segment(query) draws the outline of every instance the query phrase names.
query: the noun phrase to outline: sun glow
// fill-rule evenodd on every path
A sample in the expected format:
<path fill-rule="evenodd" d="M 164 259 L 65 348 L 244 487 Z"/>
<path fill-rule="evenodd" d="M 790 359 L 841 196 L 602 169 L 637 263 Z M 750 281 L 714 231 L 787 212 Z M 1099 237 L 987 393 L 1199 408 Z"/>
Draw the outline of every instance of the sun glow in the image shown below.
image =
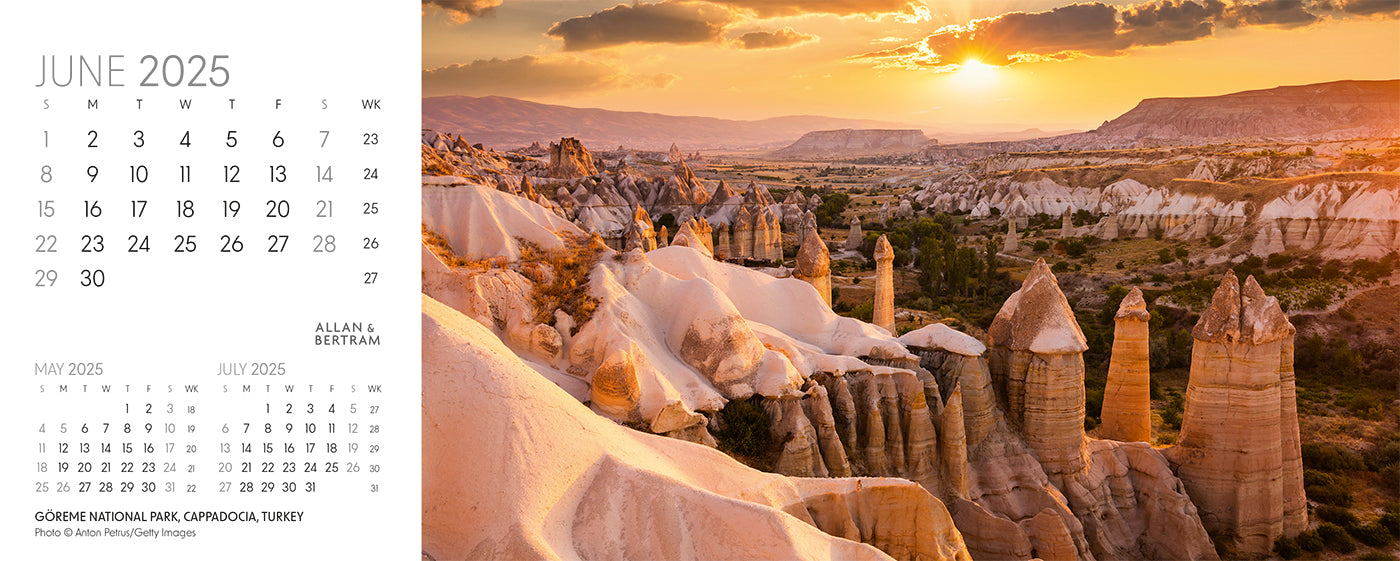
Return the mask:
<path fill-rule="evenodd" d="M 969 59 L 960 64 L 958 69 L 954 75 L 957 81 L 961 84 L 971 86 L 987 86 L 996 82 L 999 75 L 999 69 L 975 59 Z"/>

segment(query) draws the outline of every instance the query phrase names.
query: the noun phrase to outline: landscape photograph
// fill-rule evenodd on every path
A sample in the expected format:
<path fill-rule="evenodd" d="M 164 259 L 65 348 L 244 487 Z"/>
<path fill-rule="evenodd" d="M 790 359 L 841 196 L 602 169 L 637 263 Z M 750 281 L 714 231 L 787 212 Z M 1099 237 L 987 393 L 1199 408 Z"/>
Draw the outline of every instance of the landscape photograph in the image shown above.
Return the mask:
<path fill-rule="evenodd" d="M 512 559 L 703 560 L 1400 560 L 1400 0 L 635 0 L 426 0 L 422 1 L 422 558 L 426 561 Z"/>

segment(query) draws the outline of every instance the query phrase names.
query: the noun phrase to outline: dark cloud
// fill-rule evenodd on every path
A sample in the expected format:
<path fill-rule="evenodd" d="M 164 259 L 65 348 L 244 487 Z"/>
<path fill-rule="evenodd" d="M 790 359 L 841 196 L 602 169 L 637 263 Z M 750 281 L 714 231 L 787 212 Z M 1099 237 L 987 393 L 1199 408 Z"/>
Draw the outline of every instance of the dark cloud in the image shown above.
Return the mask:
<path fill-rule="evenodd" d="M 422 0 L 422 4 L 426 9 L 441 10 L 453 21 L 457 23 L 464 23 L 475 17 L 489 15 L 494 9 L 502 4 L 502 0 Z"/>
<path fill-rule="evenodd" d="M 634 75 L 619 66 L 580 59 L 570 56 L 555 56 L 549 57 L 524 56 L 511 59 L 485 59 L 462 65 L 453 65 L 422 71 L 423 96 L 460 95 L 500 95 L 518 97 L 555 96 L 627 88 L 665 88 L 677 79 L 672 74 Z"/>
<path fill-rule="evenodd" d="M 737 38 L 735 43 L 739 48 L 748 50 L 755 49 L 769 49 L 790 47 L 817 40 L 816 36 L 804 34 L 796 31 L 789 27 L 786 27 L 773 32 L 761 31 L 746 33 Z"/>
<path fill-rule="evenodd" d="M 1400 0 L 1228 0 L 1158 0 L 1120 9 L 1101 3 L 1073 4 L 1038 13 L 1013 12 L 973 21 L 965 25 L 943 27 L 917 44 L 855 56 L 851 59 L 874 61 L 881 65 L 951 70 L 970 58 L 992 65 L 1005 65 L 1038 60 L 1067 60 L 1083 56 L 1116 56 L 1136 47 L 1164 45 L 1213 36 L 1218 26 L 1234 27 L 1261 26 L 1292 28 L 1308 26 L 1321 20 L 1320 12 L 1337 12 L 1358 16 L 1400 17 Z"/>
<path fill-rule="evenodd" d="M 1400 17 L 1400 0 L 1335 0 L 1329 3 L 1335 5 L 1337 10 L 1350 14 L 1361 16 L 1384 16 L 1392 18 Z"/>
<path fill-rule="evenodd" d="M 548 35 L 562 39 L 564 51 L 589 50 L 633 43 L 658 43 L 689 44 L 718 42 L 726 29 L 737 20 L 737 16 L 727 8 L 705 2 L 667 1 L 658 3 L 621 4 L 590 15 L 572 18 L 555 24 L 547 31 Z"/>
<path fill-rule="evenodd" d="M 874 15 L 890 13 L 914 14 L 917 9 L 913 2 L 906 0 L 708 0 L 713 3 L 729 6 L 751 12 L 760 17 L 765 18 L 811 14 L 860 15 Z"/>
<path fill-rule="evenodd" d="M 1222 22 L 1231 27 L 1252 26 L 1273 26 L 1287 28 L 1307 26 L 1317 22 L 1320 18 L 1309 10 L 1301 0 L 1263 0 L 1253 3 L 1236 3 L 1231 5 Z"/>

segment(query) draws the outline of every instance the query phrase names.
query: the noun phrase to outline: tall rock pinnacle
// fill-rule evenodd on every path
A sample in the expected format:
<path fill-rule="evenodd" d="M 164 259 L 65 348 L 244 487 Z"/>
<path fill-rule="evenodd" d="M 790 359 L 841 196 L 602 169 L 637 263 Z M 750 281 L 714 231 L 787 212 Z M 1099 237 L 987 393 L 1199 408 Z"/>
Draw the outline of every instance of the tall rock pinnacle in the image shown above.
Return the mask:
<path fill-rule="evenodd" d="M 1307 527 L 1306 500 L 1302 490 L 1301 458 L 1292 365 L 1292 346 L 1295 330 L 1275 299 L 1266 295 L 1252 276 L 1241 286 L 1233 272 L 1228 272 L 1192 332 L 1194 340 L 1191 369 L 1178 445 L 1167 452 L 1208 530 L 1233 538 L 1235 547 L 1245 553 L 1267 553 L 1278 536 L 1295 534 Z"/>
<path fill-rule="evenodd" d="M 1021 425 L 1027 443 L 1051 480 L 1058 484 L 1064 476 L 1082 472 L 1087 466 L 1084 428 L 1085 404 L 1083 353 L 1088 347 L 1072 311 L 1053 274 L 1043 260 L 1037 260 L 1021 288 L 1008 299 L 996 316 L 988 331 L 993 352 L 989 355 L 990 369 L 994 382 L 1005 396 L 1008 414 Z"/>
<path fill-rule="evenodd" d="M 1130 442 L 1150 442 L 1151 418 L 1149 391 L 1150 375 L 1148 341 L 1148 324 L 1150 317 L 1140 289 L 1135 286 L 1123 300 L 1115 317 L 1115 332 L 1103 403 L 1101 438 Z"/>
<path fill-rule="evenodd" d="M 873 316 L 873 323 L 885 329 L 892 335 L 896 333 L 893 310 L 893 266 L 894 252 L 886 237 L 882 234 L 876 244 L 874 255 L 876 263 L 876 284 L 874 293 Z"/>
<path fill-rule="evenodd" d="M 829 251 L 815 228 L 806 229 L 797 257 L 794 276 L 799 279 L 812 284 L 827 305 L 831 306 L 831 284 L 829 262 Z"/>

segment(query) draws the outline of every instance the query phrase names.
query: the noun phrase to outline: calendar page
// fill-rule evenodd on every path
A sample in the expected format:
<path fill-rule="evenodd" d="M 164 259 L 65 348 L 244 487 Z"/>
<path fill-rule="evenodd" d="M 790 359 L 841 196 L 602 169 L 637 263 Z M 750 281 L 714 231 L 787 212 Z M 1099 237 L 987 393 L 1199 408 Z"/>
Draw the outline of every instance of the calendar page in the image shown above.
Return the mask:
<path fill-rule="evenodd" d="M 4 77 L 4 223 L 3 337 L 3 493 L 0 538 L 6 557 L 73 559 L 287 559 L 298 558 L 403 559 L 418 556 L 419 429 L 418 214 L 419 21 L 412 4 L 359 1 L 325 3 L 256 1 L 229 3 L 22 2 L 7 7 L 0 72 Z"/>

